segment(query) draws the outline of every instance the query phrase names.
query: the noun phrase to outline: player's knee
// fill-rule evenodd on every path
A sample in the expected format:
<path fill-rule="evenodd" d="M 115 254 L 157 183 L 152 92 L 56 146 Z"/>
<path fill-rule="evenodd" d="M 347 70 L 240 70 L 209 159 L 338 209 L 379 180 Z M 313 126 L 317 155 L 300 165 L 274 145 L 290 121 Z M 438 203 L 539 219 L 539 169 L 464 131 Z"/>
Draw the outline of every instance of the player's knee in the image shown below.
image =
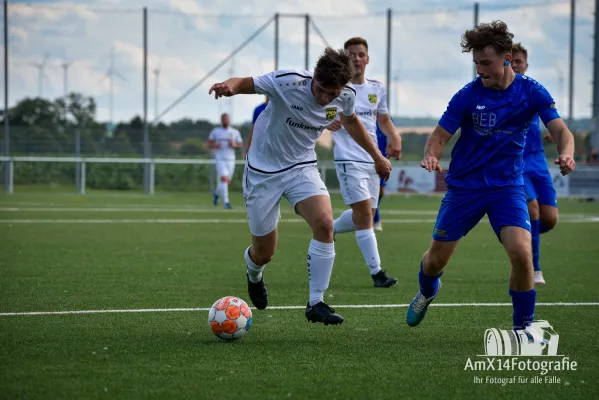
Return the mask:
<path fill-rule="evenodd" d="M 514 267 L 521 268 L 526 268 L 532 265 L 532 253 L 530 243 L 529 241 L 521 241 L 516 245 L 506 250 L 508 254 L 511 263 Z"/>
<path fill-rule="evenodd" d="M 312 227 L 314 233 L 320 236 L 327 236 L 332 235 L 334 227 L 334 221 L 332 217 L 329 213 L 321 213 L 315 220 Z"/>
<path fill-rule="evenodd" d="M 543 225 L 544 231 L 547 231 L 553 229 L 556 225 L 558 221 L 558 217 L 557 213 L 552 213 L 548 214 L 541 214 L 540 219 L 541 224 Z"/>

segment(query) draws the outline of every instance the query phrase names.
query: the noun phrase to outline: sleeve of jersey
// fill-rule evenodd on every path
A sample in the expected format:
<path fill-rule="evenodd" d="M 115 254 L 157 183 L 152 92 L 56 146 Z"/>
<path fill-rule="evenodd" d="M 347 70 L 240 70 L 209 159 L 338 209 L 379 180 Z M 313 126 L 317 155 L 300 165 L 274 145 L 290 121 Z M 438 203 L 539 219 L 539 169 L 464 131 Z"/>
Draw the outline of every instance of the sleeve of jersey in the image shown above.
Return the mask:
<path fill-rule="evenodd" d="M 275 89 L 275 85 L 274 81 L 275 77 L 275 71 L 267 74 L 253 77 L 254 87 L 257 94 L 261 94 L 266 95 L 270 97 L 274 97 Z"/>
<path fill-rule="evenodd" d="M 216 132 L 214 128 L 210 133 L 208 137 L 208 140 L 215 140 L 215 132 Z"/>
<path fill-rule="evenodd" d="M 381 88 L 380 93 L 380 100 L 377 109 L 377 113 L 380 114 L 388 114 L 389 112 L 387 102 L 387 96 L 385 88 Z"/>
<path fill-rule="evenodd" d="M 542 121 L 546 125 L 554 119 L 561 118 L 556 108 L 555 101 L 549 93 L 544 87 L 537 83 L 532 90 L 532 104 L 539 116 Z"/>
<path fill-rule="evenodd" d="M 343 109 L 342 111 L 345 116 L 350 116 L 354 115 L 355 111 L 355 94 L 353 91 L 349 91 L 351 92 L 346 98 L 345 104 Z"/>
<path fill-rule="evenodd" d="M 467 87 L 462 89 L 453 96 L 449 103 L 445 112 L 439 121 L 439 125 L 452 135 L 460 128 L 466 111 L 468 107 L 467 101 L 468 97 L 467 95 L 470 89 Z"/>

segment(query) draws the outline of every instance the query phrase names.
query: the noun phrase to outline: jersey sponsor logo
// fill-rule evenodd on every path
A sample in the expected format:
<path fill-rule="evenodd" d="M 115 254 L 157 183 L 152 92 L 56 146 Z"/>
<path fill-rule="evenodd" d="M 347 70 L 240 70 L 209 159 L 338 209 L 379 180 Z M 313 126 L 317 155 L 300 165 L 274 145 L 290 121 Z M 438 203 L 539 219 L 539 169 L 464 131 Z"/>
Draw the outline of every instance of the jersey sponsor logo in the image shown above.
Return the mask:
<path fill-rule="evenodd" d="M 477 110 L 481 110 L 485 109 L 485 106 L 483 105 L 477 105 L 476 108 Z"/>
<path fill-rule="evenodd" d="M 371 104 L 376 104 L 377 102 L 377 95 L 375 94 L 368 94 L 368 99 Z"/>
<path fill-rule="evenodd" d="M 299 106 L 298 106 L 294 104 L 294 105 L 291 106 L 292 109 L 297 109 L 295 110 L 303 111 L 303 107 Z"/>
<path fill-rule="evenodd" d="M 328 121 L 333 120 L 336 118 L 337 114 L 337 108 L 335 107 L 331 108 L 327 108 L 325 111 L 326 119 Z"/>
<path fill-rule="evenodd" d="M 293 121 L 289 116 L 286 120 L 286 124 L 294 128 L 296 128 L 313 131 L 318 132 L 322 131 L 324 128 L 323 126 L 317 127 L 306 125 L 302 122 L 299 122 Z"/>
<path fill-rule="evenodd" d="M 356 111 L 356 115 L 359 116 L 370 116 L 375 115 L 376 112 L 372 110 L 369 110 L 365 111 Z"/>

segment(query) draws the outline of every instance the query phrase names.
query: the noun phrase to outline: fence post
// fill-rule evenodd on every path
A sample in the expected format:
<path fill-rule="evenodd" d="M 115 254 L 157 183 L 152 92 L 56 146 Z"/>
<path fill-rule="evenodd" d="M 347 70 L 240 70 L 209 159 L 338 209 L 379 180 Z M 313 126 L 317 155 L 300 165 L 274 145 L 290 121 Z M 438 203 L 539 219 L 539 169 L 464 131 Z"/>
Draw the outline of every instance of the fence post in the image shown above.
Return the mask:
<path fill-rule="evenodd" d="M 4 116 L 4 132 L 3 155 L 8 158 L 10 151 L 9 152 L 10 145 L 10 133 L 9 124 L 8 101 L 9 85 L 8 72 L 9 64 L 8 59 L 9 55 L 8 48 L 9 50 L 8 23 L 8 0 L 4 0 L 4 5 Z M 4 176 L 4 190 L 9 193 L 12 193 L 12 188 L 9 182 L 13 179 L 10 176 L 11 166 L 9 162 L 5 161 Z"/>
<path fill-rule="evenodd" d="M 79 193 L 83 195 L 86 191 L 86 165 L 85 161 L 82 161 L 81 164 L 81 179 L 79 187 Z"/>
<path fill-rule="evenodd" d="M 155 186 L 155 162 L 151 160 L 150 167 L 149 186 L 149 194 L 154 194 Z"/>
<path fill-rule="evenodd" d="M 13 194 L 14 192 L 14 161 L 10 160 L 8 164 L 8 188 L 7 193 L 9 194 Z"/>

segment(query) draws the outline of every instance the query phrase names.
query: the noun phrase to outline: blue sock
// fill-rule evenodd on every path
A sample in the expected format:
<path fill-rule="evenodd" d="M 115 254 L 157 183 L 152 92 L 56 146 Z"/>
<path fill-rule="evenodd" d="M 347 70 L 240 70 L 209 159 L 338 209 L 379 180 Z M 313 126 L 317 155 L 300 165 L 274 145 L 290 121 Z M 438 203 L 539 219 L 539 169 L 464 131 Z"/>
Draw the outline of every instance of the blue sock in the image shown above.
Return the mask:
<path fill-rule="evenodd" d="M 534 318 L 534 314 L 536 298 L 536 291 L 533 289 L 523 292 L 512 291 L 510 288 L 509 293 L 511 295 L 514 313 L 513 314 L 513 321 L 514 329 L 520 329 L 531 323 Z"/>
<path fill-rule="evenodd" d="M 532 247 L 533 265 L 536 272 L 541 270 L 539 263 L 540 251 L 540 234 L 539 229 L 540 225 L 540 220 L 531 220 L 531 225 Z"/>
<path fill-rule="evenodd" d="M 541 223 L 540 225 L 539 232 L 541 234 L 545 233 L 551 230 L 553 228 L 549 228 Z"/>
<path fill-rule="evenodd" d="M 421 266 L 419 274 L 420 291 L 427 299 L 435 295 L 438 289 L 439 285 L 439 278 L 442 276 L 443 272 L 436 276 L 428 276 L 424 274 L 423 270 L 422 261 L 421 262 Z"/>
<path fill-rule="evenodd" d="M 373 221 L 375 224 L 379 222 L 380 220 L 379 208 L 377 206 L 374 216 Z"/>
<path fill-rule="evenodd" d="M 383 197 L 379 196 L 377 206 L 373 220 L 374 223 L 378 223 L 380 220 L 380 216 L 379 211 L 380 205 L 382 198 Z"/>

